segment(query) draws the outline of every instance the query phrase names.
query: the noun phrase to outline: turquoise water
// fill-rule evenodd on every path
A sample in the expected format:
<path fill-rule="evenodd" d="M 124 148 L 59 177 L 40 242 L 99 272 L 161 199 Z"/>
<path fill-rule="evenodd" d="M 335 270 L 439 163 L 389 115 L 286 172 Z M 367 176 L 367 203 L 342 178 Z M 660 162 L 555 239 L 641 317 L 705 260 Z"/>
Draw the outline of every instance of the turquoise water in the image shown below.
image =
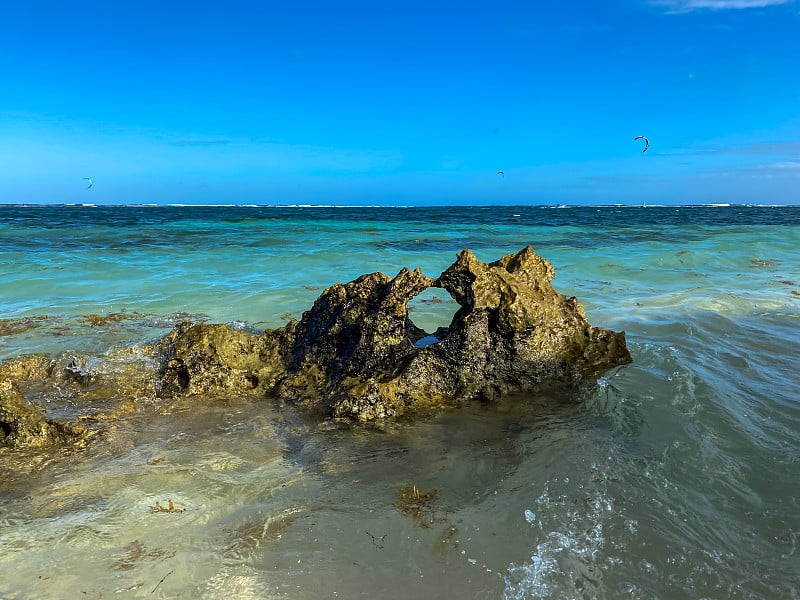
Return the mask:
<path fill-rule="evenodd" d="M 556 267 L 555 288 L 582 301 L 592 324 L 626 332 L 634 363 L 604 376 L 586 391 L 517 396 L 412 420 L 330 429 L 270 402 L 214 397 L 201 406 L 142 399 L 140 411 L 115 423 L 106 439 L 76 455 L 35 457 L 2 449 L 0 461 L 29 467 L 0 470 L 0 598 L 100 597 L 197 598 L 797 598 L 800 549 L 800 207 L 611 207 L 371 208 L 2 206 L 0 221 L 0 360 L 32 352 L 91 354 L 96 369 L 110 369 L 185 318 L 270 329 L 300 316 L 326 286 L 377 270 L 393 275 L 406 266 L 436 277 L 466 247 L 488 262 L 529 245 Z M 428 291 L 442 302 L 412 302 L 412 319 L 429 332 L 448 321 L 457 307 L 442 289 Z M 398 490 L 407 485 L 440 492 L 421 522 L 395 507 Z M 66 409 L 63 397 L 35 397 L 53 414 Z M 121 314 L 118 321 L 94 326 L 86 315 Z M 183 512 L 150 512 L 171 499 Z"/>

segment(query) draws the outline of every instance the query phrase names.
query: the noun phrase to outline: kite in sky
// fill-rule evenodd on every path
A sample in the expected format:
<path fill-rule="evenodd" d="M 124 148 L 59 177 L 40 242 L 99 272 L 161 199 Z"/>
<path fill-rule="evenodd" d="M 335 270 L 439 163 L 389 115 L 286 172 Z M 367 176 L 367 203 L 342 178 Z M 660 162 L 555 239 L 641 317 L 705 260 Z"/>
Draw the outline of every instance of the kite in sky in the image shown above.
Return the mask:
<path fill-rule="evenodd" d="M 93 186 L 93 182 L 91 178 L 87 177 L 84 177 L 83 179 L 88 181 L 88 184 L 87 189 L 92 187 Z"/>
<path fill-rule="evenodd" d="M 647 151 L 649 146 L 649 140 L 644 136 L 639 135 L 641 136 L 635 136 L 634 141 L 641 139 L 643 139 L 645 143 L 644 150 L 643 148 L 643 153 Z"/>

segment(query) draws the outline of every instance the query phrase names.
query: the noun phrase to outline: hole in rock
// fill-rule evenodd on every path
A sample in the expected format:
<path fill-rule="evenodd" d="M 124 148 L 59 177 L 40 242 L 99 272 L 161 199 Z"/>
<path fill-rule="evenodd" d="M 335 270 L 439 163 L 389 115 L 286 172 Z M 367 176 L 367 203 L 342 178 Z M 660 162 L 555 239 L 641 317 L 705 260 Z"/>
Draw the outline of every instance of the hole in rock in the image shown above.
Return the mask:
<path fill-rule="evenodd" d="M 444 338 L 456 312 L 461 308 L 444 288 L 431 287 L 424 290 L 408 302 L 409 323 L 407 325 L 407 334 L 416 347 L 420 348 L 437 342 Z"/>

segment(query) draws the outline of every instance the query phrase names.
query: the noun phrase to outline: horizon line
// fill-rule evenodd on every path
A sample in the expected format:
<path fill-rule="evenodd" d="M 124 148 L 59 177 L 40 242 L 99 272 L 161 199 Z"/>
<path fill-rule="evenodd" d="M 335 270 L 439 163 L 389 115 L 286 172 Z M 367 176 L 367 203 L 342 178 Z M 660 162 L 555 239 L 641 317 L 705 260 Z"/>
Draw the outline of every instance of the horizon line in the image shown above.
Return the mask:
<path fill-rule="evenodd" d="M 239 203 L 77 203 L 61 203 L 45 202 L 41 203 L 21 202 L 0 203 L 0 207 L 62 207 L 85 208 L 113 207 L 146 208 L 223 208 L 327 208 L 338 209 L 357 208 L 361 209 L 374 208 L 488 208 L 551 208 L 555 209 L 576 208 L 668 208 L 691 207 L 800 207 L 800 203 L 729 203 L 724 202 L 679 204 L 630 204 L 626 203 L 580 204 L 557 203 L 553 204 L 363 204 L 312 204 L 308 203 L 274 204 Z"/>

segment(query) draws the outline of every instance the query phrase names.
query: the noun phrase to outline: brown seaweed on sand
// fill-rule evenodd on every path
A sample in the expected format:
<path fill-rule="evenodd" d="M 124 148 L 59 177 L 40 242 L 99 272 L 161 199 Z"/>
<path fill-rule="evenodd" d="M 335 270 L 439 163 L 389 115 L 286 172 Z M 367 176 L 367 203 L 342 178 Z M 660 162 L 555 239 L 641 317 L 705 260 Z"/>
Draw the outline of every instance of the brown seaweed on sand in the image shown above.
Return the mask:
<path fill-rule="evenodd" d="M 173 500 L 169 499 L 166 506 L 162 505 L 157 501 L 155 505 L 150 507 L 150 513 L 180 513 L 185 512 L 186 508 L 176 508 L 174 504 Z"/>
<path fill-rule="evenodd" d="M 437 507 L 435 504 L 441 492 L 441 488 L 434 488 L 424 492 L 411 483 L 403 486 L 398 490 L 396 500 L 394 506 L 412 518 L 417 526 L 423 528 L 427 528 L 435 523 L 444 521 L 444 516 L 437 513 Z"/>

